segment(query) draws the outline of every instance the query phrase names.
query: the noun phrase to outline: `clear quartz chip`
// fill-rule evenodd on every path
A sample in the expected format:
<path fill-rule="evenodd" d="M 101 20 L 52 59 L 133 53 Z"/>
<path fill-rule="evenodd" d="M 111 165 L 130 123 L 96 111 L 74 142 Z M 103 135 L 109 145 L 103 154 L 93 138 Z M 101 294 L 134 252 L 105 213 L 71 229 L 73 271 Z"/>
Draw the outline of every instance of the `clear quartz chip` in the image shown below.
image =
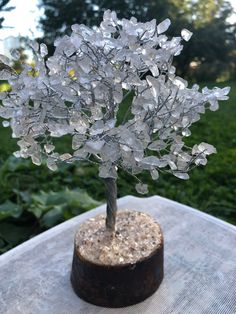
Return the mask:
<path fill-rule="evenodd" d="M 47 56 L 48 52 L 47 46 L 43 43 L 41 44 L 40 45 L 40 53 L 42 57 L 43 57 Z"/>
<path fill-rule="evenodd" d="M 139 183 L 138 184 L 137 183 L 135 187 L 137 191 L 137 192 L 141 194 L 147 194 L 148 192 L 148 188 L 147 184 Z"/>
<path fill-rule="evenodd" d="M 46 152 L 47 153 L 51 153 L 55 148 L 55 146 L 51 144 L 46 144 L 45 143 L 44 148 Z"/>
<path fill-rule="evenodd" d="M 47 161 L 47 166 L 50 170 L 55 171 L 59 168 L 58 167 L 56 163 L 54 158 L 48 158 Z"/>
<path fill-rule="evenodd" d="M 151 176 L 153 180 L 157 180 L 159 177 L 159 173 L 156 169 L 152 169 L 150 172 Z"/>
<path fill-rule="evenodd" d="M 38 166 L 41 165 L 42 161 L 41 156 L 37 155 L 33 155 L 31 156 L 32 162 L 33 163 Z"/>
<path fill-rule="evenodd" d="M 192 32 L 186 29 L 182 29 L 181 34 L 182 38 L 186 41 L 189 41 L 193 34 Z"/>
<path fill-rule="evenodd" d="M 9 127 L 10 126 L 10 122 L 8 121 L 3 121 L 2 123 L 3 127 Z"/>
<path fill-rule="evenodd" d="M 157 26 L 157 33 L 160 34 L 164 33 L 169 27 L 171 23 L 170 19 L 166 18 L 168 19 L 166 19 L 159 24 Z"/>
<path fill-rule="evenodd" d="M 189 175 L 187 173 L 176 171 L 175 172 L 174 170 L 173 175 L 180 179 L 185 180 L 189 179 Z"/>
<path fill-rule="evenodd" d="M 10 54 L 11 52 L 11 56 L 12 56 L 14 60 L 19 60 L 20 58 L 20 53 L 18 49 L 11 49 Z"/>

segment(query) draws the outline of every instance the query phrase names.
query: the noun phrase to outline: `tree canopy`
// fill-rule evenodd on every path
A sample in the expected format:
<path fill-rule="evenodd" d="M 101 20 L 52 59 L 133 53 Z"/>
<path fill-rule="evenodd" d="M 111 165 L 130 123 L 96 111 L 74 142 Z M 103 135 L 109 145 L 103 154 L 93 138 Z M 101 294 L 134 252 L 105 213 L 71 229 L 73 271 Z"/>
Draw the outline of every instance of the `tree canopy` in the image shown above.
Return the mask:
<path fill-rule="evenodd" d="M 23 65 L 23 71 L 19 74 L 9 66 L 11 60 L 4 58 L 5 66 L 0 73 L 0 79 L 7 79 L 11 87 L 11 91 L 1 94 L 2 105 L 0 109 L 0 116 L 5 118 L 4 126 L 11 126 L 13 138 L 18 138 L 19 151 L 15 152 L 16 157 L 30 158 L 34 164 L 41 165 L 45 160 L 49 169 L 54 170 L 64 162 L 70 163 L 86 161 L 99 166 L 99 176 L 105 180 L 107 192 L 107 228 L 114 231 L 117 206 L 116 201 L 116 182 L 118 169 L 122 169 L 137 178 L 136 190 L 143 194 L 148 193 L 148 188 L 138 176 L 144 171 L 148 171 L 153 180 L 157 180 L 162 172 L 171 173 L 178 178 L 185 180 L 189 178 L 188 172 L 195 166 L 206 165 L 208 155 L 217 152 L 213 146 L 204 142 L 190 146 L 185 144 L 185 138 L 191 135 L 190 126 L 200 119 L 200 115 L 208 109 L 214 111 L 218 109 L 218 100 L 227 100 L 230 88 L 214 88 L 210 90 L 206 87 L 201 90 L 196 83 L 190 88 L 187 81 L 176 75 L 176 70 L 173 64 L 174 57 L 180 55 L 185 41 L 189 41 L 193 33 L 183 28 L 179 36 L 170 38 L 165 35 L 172 22 L 168 18 L 157 24 L 155 19 L 145 23 L 138 22 L 136 18 L 119 20 L 114 11 L 106 10 L 99 28 L 90 28 L 82 24 L 73 24 L 71 35 L 56 39 L 54 55 L 48 57 L 48 49 L 44 43 L 31 42 L 30 44 L 34 52 L 35 66 Z M 55 139 L 69 136 L 72 141 L 72 148 L 61 153 L 57 149 Z M 133 98 L 120 122 L 118 116 L 121 108 L 123 109 L 127 96 L 132 94 Z M 12 51 L 12 59 L 19 60 L 20 54 L 16 51 Z"/>
<path fill-rule="evenodd" d="M 165 1 L 157 0 L 148 0 L 144 2 L 140 0 L 122 0 L 118 1 L 112 0 L 82 0 L 41 0 L 41 5 L 45 10 L 45 16 L 41 18 L 40 22 L 44 35 L 43 41 L 51 46 L 51 52 L 53 52 L 53 42 L 56 38 L 66 34 L 71 34 L 71 24 L 85 24 L 89 26 L 99 25 L 105 10 L 108 9 L 115 10 L 119 18 L 129 18 L 134 15 L 139 21 L 145 22 L 154 18 L 159 22 L 168 17 L 171 19 L 173 27 L 168 31 L 171 36 L 176 36 L 184 28 L 190 29 L 194 34 L 190 42 L 186 46 L 182 55 L 177 61 L 180 75 L 184 75 L 192 79 L 215 79 L 220 76 L 224 75 L 225 71 L 232 71 L 235 58 L 233 53 L 236 49 L 236 26 L 229 23 L 227 19 L 232 14 L 233 9 L 230 3 L 224 0 L 195 1 L 191 0 L 169 0 Z"/>

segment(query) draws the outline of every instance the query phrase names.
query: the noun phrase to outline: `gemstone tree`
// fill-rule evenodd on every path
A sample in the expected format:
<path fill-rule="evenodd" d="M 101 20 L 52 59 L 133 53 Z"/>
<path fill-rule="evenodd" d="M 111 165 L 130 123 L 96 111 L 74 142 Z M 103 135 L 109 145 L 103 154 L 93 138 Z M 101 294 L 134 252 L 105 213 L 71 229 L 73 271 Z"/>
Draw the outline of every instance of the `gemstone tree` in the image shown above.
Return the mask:
<path fill-rule="evenodd" d="M 1 94 L 2 105 L 0 109 L 0 115 L 11 122 L 4 121 L 4 126 L 10 125 L 13 131 L 12 136 L 18 139 L 19 151 L 15 152 L 15 156 L 25 158 L 30 157 L 35 165 L 40 165 L 45 159 L 49 169 L 56 170 L 60 162 L 73 162 L 86 160 L 99 165 L 99 176 L 104 178 L 107 192 L 107 214 L 106 225 L 109 230 L 114 231 L 116 218 L 116 182 L 118 169 L 122 168 L 135 176 L 138 181 L 136 187 L 137 191 L 143 194 L 147 192 L 147 186 L 136 177 L 144 170 L 149 171 L 153 180 L 157 180 L 160 172 L 167 171 L 181 179 L 189 179 L 188 172 L 192 166 L 207 164 L 206 156 L 215 152 L 215 147 L 206 143 L 195 144 L 192 148 L 185 145 L 184 138 L 191 134 L 189 126 L 200 119 L 200 114 L 204 113 L 206 108 L 215 111 L 218 107 L 218 100 L 226 100 L 230 88 L 204 88 L 200 92 L 198 84 L 188 88 L 188 82 L 175 75 L 175 68 L 172 64 L 173 58 L 181 53 L 183 40 L 188 41 L 193 33 L 183 28 L 180 37 L 169 38 L 164 34 L 170 26 L 170 20 L 166 19 L 158 25 L 155 20 L 145 23 L 139 23 L 135 18 L 118 20 L 115 12 L 108 11 L 104 13 L 103 20 L 98 28 L 89 28 L 84 25 L 73 25 L 71 35 L 56 39 L 54 54 L 49 57 L 46 45 L 31 42 L 35 60 L 35 66 L 23 65 L 23 71 L 18 74 L 11 67 L 11 60 L 3 56 L 0 57 L 1 64 L 0 79 L 8 80 L 12 90 Z M 69 134 L 72 140 L 72 151 L 59 154 L 54 147 L 54 139 Z M 11 55 L 15 59 L 19 59 L 19 53 L 14 50 Z M 125 108 L 126 112 L 121 120 L 119 110 Z M 128 105 L 126 97 L 131 94 L 132 101 Z"/>

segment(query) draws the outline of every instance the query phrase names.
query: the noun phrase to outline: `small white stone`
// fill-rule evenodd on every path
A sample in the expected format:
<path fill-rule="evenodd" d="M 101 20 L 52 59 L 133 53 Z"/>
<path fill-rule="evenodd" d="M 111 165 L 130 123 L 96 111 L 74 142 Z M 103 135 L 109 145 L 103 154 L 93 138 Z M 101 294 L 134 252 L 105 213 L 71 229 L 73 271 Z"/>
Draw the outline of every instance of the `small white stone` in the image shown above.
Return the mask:
<path fill-rule="evenodd" d="M 2 123 L 3 127 L 9 127 L 10 126 L 10 122 L 8 121 L 3 121 Z"/>
<path fill-rule="evenodd" d="M 181 34 L 182 38 L 186 41 L 189 41 L 193 34 L 192 32 L 186 29 L 182 29 Z"/>
<path fill-rule="evenodd" d="M 41 44 L 40 45 L 40 53 L 42 57 L 44 57 L 48 54 L 48 50 L 46 45 L 43 43 Z"/>
<path fill-rule="evenodd" d="M 157 33 L 160 34 L 164 33 L 169 27 L 171 23 L 170 19 L 166 18 L 168 19 L 166 19 L 159 24 L 157 26 Z"/>

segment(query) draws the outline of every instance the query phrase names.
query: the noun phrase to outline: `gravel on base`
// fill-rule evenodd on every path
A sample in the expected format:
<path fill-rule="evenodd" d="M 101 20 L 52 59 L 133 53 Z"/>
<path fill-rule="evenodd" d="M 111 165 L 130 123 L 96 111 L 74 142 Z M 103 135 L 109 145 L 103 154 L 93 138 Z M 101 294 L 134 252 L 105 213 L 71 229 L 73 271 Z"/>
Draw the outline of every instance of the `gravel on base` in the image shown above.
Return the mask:
<path fill-rule="evenodd" d="M 84 259 L 97 264 L 106 265 L 121 265 L 129 263 L 134 264 L 141 259 L 148 257 L 150 255 L 162 244 L 163 240 L 161 230 L 159 224 L 149 215 L 136 211 L 125 210 L 125 211 L 118 212 L 116 222 L 116 229 L 113 233 L 107 230 L 105 226 L 105 215 L 99 215 L 81 224 L 76 234 L 75 240 L 76 250 Z"/>

